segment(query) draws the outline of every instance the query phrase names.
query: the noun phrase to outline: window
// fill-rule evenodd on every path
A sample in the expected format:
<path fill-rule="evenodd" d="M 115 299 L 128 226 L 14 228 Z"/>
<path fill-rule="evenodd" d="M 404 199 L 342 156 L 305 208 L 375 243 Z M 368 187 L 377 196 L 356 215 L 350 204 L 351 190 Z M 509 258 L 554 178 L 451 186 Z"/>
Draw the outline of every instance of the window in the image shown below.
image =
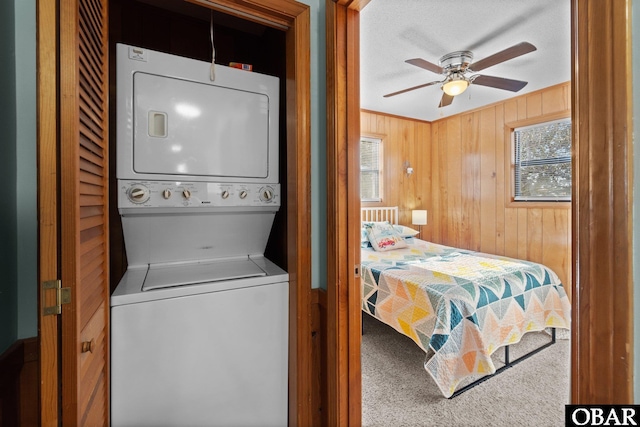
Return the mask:
<path fill-rule="evenodd" d="M 515 188 L 514 201 L 569 201 L 571 197 L 571 122 L 569 118 L 513 129 L 514 165 L 514 180 Z"/>
<path fill-rule="evenodd" d="M 382 150 L 382 140 L 378 138 L 365 137 L 361 137 L 360 144 L 360 185 L 361 201 L 382 201 L 381 188 L 381 178 L 382 170 L 381 166 Z"/>

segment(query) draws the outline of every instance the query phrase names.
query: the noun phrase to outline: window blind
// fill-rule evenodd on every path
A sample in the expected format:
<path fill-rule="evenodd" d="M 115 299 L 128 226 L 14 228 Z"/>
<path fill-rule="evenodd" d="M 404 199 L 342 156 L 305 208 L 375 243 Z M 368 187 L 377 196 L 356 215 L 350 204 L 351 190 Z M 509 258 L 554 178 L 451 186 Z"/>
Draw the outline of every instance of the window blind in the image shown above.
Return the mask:
<path fill-rule="evenodd" d="M 380 175 L 381 153 L 381 139 L 362 137 L 360 144 L 360 186 L 361 200 L 366 201 L 377 201 L 381 200 L 380 191 Z"/>
<path fill-rule="evenodd" d="M 514 129 L 513 135 L 514 141 L 514 162 L 515 200 L 524 201 L 563 201 L 570 200 L 571 194 L 571 123 L 570 118 L 556 121 L 533 125 Z"/>

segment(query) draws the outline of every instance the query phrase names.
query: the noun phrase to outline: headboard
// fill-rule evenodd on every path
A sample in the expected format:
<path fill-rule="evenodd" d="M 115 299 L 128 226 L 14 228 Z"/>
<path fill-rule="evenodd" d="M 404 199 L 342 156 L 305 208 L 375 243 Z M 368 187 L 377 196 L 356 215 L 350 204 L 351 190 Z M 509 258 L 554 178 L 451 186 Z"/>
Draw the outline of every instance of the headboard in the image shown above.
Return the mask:
<path fill-rule="evenodd" d="M 377 222 L 382 221 L 387 221 L 392 224 L 397 225 L 398 223 L 398 207 L 396 206 L 394 207 L 361 207 L 361 221 L 373 221 Z"/>

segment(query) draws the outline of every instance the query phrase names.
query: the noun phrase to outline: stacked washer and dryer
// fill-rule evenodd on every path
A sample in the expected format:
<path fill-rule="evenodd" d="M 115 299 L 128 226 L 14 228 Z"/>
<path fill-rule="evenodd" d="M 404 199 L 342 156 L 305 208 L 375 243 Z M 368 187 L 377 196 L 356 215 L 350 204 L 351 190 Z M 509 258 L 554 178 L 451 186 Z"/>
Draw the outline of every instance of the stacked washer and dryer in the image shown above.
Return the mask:
<path fill-rule="evenodd" d="M 111 423 L 115 426 L 196 426 L 283 426 L 287 424 L 288 334 L 288 274 L 263 256 L 274 218 L 280 207 L 281 193 L 278 179 L 279 115 L 279 80 L 274 77 L 216 65 L 212 81 L 211 64 L 119 43 L 116 56 L 117 80 L 117 165 L 118 207 L 122 222 L 128 268 L 111 297 Z"/>

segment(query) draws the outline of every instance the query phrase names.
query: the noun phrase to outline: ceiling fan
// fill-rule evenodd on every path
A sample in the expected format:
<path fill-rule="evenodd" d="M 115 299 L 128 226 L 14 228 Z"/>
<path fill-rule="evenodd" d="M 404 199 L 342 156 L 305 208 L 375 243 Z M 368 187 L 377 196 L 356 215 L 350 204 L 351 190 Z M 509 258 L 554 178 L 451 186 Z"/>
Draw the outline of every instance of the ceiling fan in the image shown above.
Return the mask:
<path fill-rule="evenodd" d="M 455 96 L 462 93 L 472 84 L 485 86 L 517 92 L 526 86 L 528 82 L 478 74 L 472 74 L 484 69 L 536 50 L 535 46 L 527 42 L 522 42 L 476 62 L 472 62 L 474 54 L 470 51 L 457 51 L 442 56 L 439 60 L 439 66 L 420 58 L 411 59 L 404 61 L 410 64 L 445 76 L 443 80 L 431 82 L 384 95 L 384 97 L 390 97 L 428 86 L 439 84 L 444 92 L 439 105 L 440 109 L 451 104 Z"/>

